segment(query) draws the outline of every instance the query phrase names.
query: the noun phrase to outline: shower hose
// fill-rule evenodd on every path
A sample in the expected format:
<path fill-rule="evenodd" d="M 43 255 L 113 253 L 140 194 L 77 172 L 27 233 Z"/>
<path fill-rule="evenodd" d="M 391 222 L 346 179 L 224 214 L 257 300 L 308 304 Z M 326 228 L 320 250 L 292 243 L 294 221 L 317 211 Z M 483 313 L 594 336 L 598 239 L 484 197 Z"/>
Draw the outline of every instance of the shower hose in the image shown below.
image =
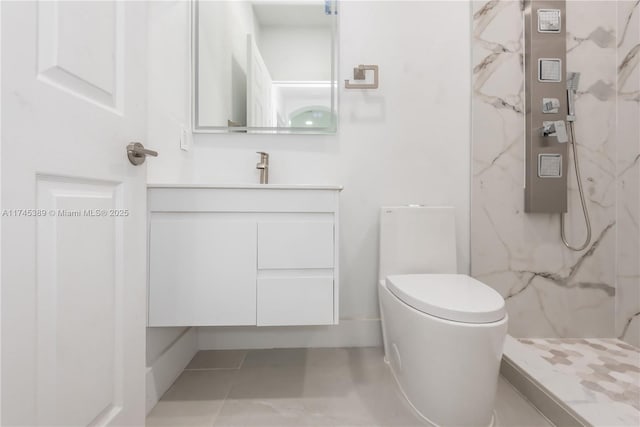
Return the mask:
<path fill-rule="evenodd" d="M 578 247 L 572 246 L 568 241 L 565 235 L 565 213 L 560 213 L 560 228 L 562 241 L 566 247 L 574 251 L 580 251 L 586 249 L 591 240 L 591 225 L 588 211 L 585 198 L 579 166 L 579 161 L 577 151 L 577 146 L 575 138 L 574 123 L 573 121 L 569 121 L 569 125 L 571 137 L 570 141 L 572 146 L 575 170 L 579 194 L 585 221 L 587 234 L 586 238 L 583 244 Z"/>

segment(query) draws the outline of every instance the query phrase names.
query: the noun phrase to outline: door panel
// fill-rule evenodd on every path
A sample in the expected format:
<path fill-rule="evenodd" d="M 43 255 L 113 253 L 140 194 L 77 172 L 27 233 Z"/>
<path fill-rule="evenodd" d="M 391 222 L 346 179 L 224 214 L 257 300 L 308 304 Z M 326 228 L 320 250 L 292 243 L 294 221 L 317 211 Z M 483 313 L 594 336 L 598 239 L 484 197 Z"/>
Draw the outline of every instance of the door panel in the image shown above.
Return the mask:
<path fill-rule="evenodd" d="M 1 2 L 2 108 L 2 246 L 1 251 L 2 273 L 2 425 L 144 425 L 146 234 L 146 166 L 135 167 L 127 161 L 126 145 L 133 140 L 144 141 L 146 133 L 146 65 L 145 61 L 146 5 L 141 2 Z"/>
<path fill-rule="evenodd" d="M 103 2 L 60 1 L 49 1 L 38 3 L 38 79 L 75 95 L 109 108 L 122 108 L 117 101 L 121 101 L 122 85 L 123 48 L 122 44 L 124 9 L 124 3 Z"/>
<path fill-rule="evenodd" d="M 247 127 L 271 127 L 275 125 L 273 108 L 272 89 L 273 84 L 271 76 L 252 35 L 248 33 L 247 38 Z"/>
<path fill-rule="evenodd" d="M 37 240 L 38 254 L 36 290 L 37 308 L 38 424 L 46 424 L 53 420 L 54 424 L 83 425 L 105 424 L 122 410 L 122 371 L 121 367 L 123 314 L 118 308 L 122 306 L 123 289 L 122 276 L 123 248 L 122 217 L 102 216 L 102 212 L 108 212 L 122 206 L 122 196 L 119 186 L 114 184 L 48 177 L 38 177 L 38 211 L 56 211 L 56 215 L 41 216 L 37 221 Z"/>

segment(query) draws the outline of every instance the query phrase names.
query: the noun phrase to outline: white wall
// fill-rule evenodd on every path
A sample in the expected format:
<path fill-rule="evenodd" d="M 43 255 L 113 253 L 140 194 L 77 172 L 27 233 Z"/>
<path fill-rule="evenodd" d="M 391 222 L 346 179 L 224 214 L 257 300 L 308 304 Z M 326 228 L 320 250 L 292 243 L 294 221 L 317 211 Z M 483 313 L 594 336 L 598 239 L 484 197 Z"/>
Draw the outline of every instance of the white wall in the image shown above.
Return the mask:
<path fill-rule="evenodd" d="M 339 129 L 337 135 L 289 135 L 195 134 L 193 150 L 187 154 L 178 149 L 178 126 L 188 124 L 188 108 L 178 112 L 177 107 L 188 105 L 188 31 L 188 5 L 180 2 L 151 3 L 152 18 L 165 23 L 161 31 L 150 33 L 150 70 L 149 146 L 160 151 L 160 156 L 149 163 L 149 181 L 155 183 L 191 182 L 208 183 L 258 182 L 256 150 L 265 150 L 271 154 L 271 183 L 336 183 L 344 186 L 341 202 L 341 319 L 375 319 L 379 317 L 376 292 L 378 249 L 378 209 L 383 205 L 418 203 L 432 205 L 454 205 L 457 211 L 458 259 L 461 272 L 469 272 L 470 68 L 470 11 L 468 2 L 340 2 L 340 81 L 348 78 L 357 64 L 378 64 L 380 68 L 380 89 L 370 91 L 341 89 L 339 105 Z"/>
<path fill-rule="evenodd" d="M 261 35 L 258 45 L 264 60 L 274 81 L 331 81 L 331 28 L 323 27 L 288 27 L 264 26 L 261 30 Z"/>

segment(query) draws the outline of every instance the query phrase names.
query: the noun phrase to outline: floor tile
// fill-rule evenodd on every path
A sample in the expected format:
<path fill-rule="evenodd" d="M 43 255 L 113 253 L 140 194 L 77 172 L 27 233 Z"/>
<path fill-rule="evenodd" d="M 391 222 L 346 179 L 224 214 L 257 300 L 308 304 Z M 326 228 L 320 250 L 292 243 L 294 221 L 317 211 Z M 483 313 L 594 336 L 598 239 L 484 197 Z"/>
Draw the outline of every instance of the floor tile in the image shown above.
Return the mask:
<path fill-rule="evenodd" d="M 496 416 L 496 420 L 495 427 L 553 427 L 553 425 L 539 412 L 510 384 L 501 376 L 499 380 L 495 406 Z"/>
<path fill-rule="evenodd" d="M 507 335 L 504 348 L 505 366 L 514 383 L 522 388 L 523 392 L 539 403 L 541 409 L 560 425 L 562 421 L 574 421 L 581 424 L 601 426 L 608 425 L 640 425 L 640 384 L 640 350 L 618 339 L 588 338 L 528 338 L 516 339 Z"/>
<path fill-rule="evenodd" d="M 405 426 L 421 425 L 396 388 L 389 370 L 383 361 L 382 349 L 377 348 L 359 349 L 320 349 L 298 350 L 249 353 L 245 364 L 238 375 L 229 396 L 222 409 L 215 425 L 253 425 L 257 426 L 284 425 L 370 426 L 374 425 Z M 289 364 L 281 363 L 285 359 Z"/>
<path fill-rule="evenodd" d="M 344 396 L 357 384 L 364 384 L 389 378 L 389 373 L 382 361 L 382 350 L 377 349 L 308 349 L 252 351 L 248 354 L 246 360 L 235 381 L 229 397 L 235 399 L 300 398 L 304 397 L 308 398 L 315 397 L 330 398 Z"/>
<path fill-rule="evenodd" d="M 212 371 L 184 371 L 164 395 L 161 400 L 166 401 L 196 401 L 200 400 L 209 401 L 217 401 L 225 399 L 231 387 L 237 371 L 228 370 Z"/>
<path fill-rule="evenodd" d="M 379 393 L 363 392 L 357 389 L 353 389 L 338 397 L 312 397 L 290 398 L 244 399 L 230 399 L 226 401 L 214 423 L 215 426 L 261 426 L 284 425 L 311 426 L 414 426 L 418 427 L 424 425 L 400 396 L 393 393 L 387 394 L 388 388 Z"/>
<path fill-rule="evenodd" d="M 212 426 L 215 418 L 222 407 L 232 384 L 236 371 L 228 370 L 212 371 L 184 371 L 165 394 L 147 417 L 146 426 Z"/>
<path fill-rule="evenodd" d="M 388 367 L 383 361 L 382 348 L 339 348 L 335 349 L 298 349 L 252 350 L 247 352 L 245 361 L 239 370 L 189 370 L 184 372 L 157 405 L 147 419 L 148 426 L 342 426 L 384 426 L 405 427 L 426 425 L 416 414 L 401 394 Z M 496 427 L 550 426 L 546 419 L 521 396 L 511 385 L 501 378 L 499 383 L 496 407 Z M 213 361 L 219 356 L 206 355 Z"/>
<path fill-rule="evenodd" d="M 247 355 L 243 364 L 243 368 L 293 368 L 317 366 L 323 366 L 338 365 L 346 359 L 346 349 L 322 349 L 300 348 L 288 348 L 284 349 L 278 349 L 250 350 Z"/>
<path fill-rule="evenodd" d="M 214 426 L 372 426 L 385 425 L 377 422 L 374 416 L 359 402 L 351 398 L 339 397 L 341 398 L 311 398 L 289 399 L 274 399 L 228 400 L 223 407 L 215 421 Z M 418 422 L 414 420 L 412 424 L 394 422 L 386 425 L 399 426 L 408 425 L 419 426 Z"/>
<path fill-rule="evenodd" d="M 188 370 L 215 369 L 239 369 L 247 353 L 247 350 L 204 350 L 197 353 L 190 362 L 186 368 Z"/>
<path fill-rule="evenodd" d="M 160 401 L 146 418 L 146 427 L 197 427 L 212 426 L 217 415 L 222 405 L 222 402 L 215 403 L 204 401 Z"/>

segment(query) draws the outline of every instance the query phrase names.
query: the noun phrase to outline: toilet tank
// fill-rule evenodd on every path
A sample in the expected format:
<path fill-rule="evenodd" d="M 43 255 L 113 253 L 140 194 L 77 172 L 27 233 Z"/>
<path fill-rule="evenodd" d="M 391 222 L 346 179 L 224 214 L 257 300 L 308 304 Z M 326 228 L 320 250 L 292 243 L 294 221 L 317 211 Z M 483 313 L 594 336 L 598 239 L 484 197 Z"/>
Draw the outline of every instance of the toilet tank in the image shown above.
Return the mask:
<path fill-rule="evenodd" d="M 379 268 L 379 279 L 383 281 L 389 274 L 415 274 L 419 273 L 448 274 L 457 274 L 455 223 L 455 211 L 453 207 L 394 206 L 381 208 L 380 225 Z"/>

